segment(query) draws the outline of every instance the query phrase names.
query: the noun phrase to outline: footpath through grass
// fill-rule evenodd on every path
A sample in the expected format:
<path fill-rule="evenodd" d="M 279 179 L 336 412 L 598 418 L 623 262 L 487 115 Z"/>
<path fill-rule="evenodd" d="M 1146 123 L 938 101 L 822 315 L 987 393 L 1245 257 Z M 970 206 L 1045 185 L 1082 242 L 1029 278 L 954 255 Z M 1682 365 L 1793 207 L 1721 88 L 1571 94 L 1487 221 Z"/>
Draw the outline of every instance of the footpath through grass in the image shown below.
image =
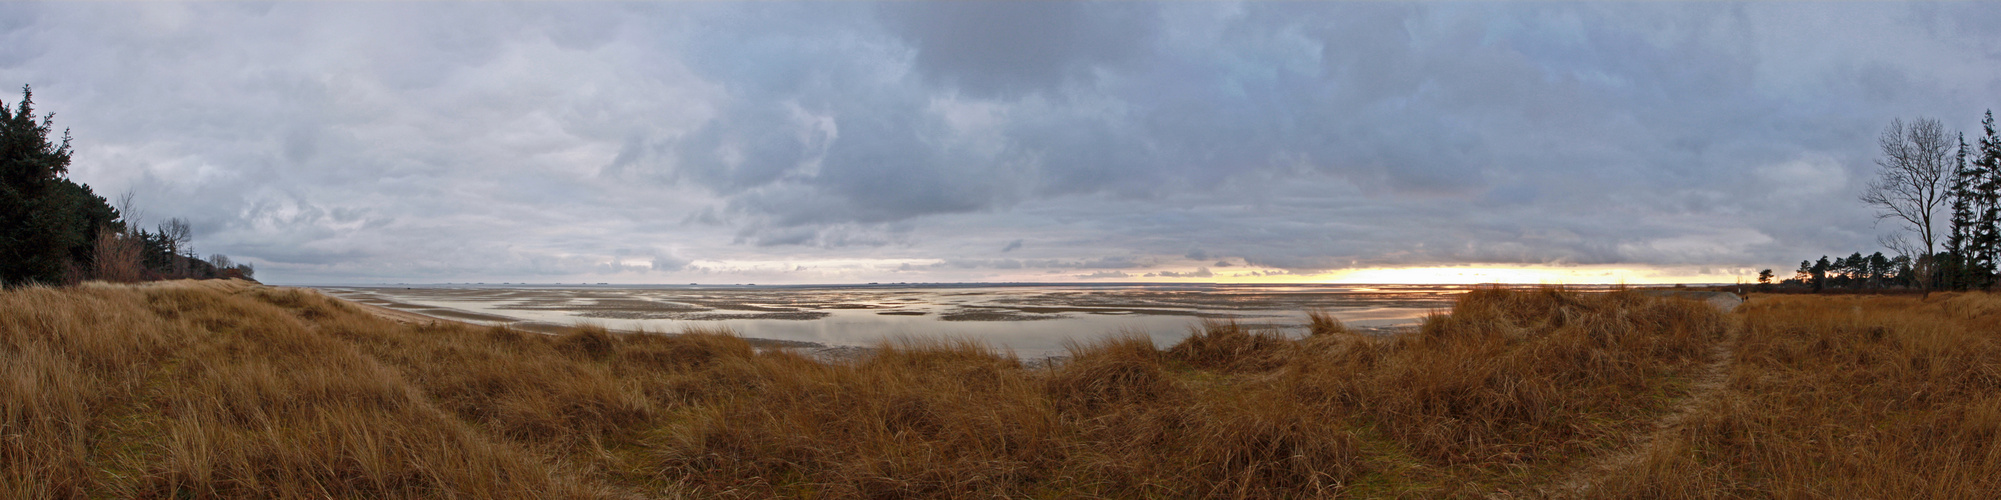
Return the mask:
<path fill-rule="evenodd" d="M 235 281 L 0 291 L 0 497 L 258 497 L 1129 498 L 1890 496 L 1894 491 L 1976 499 L 1997 496 L 1996 427 L 2001 424 L 2001 350 L 1995 343 L 2001 299 L 1979 294 L 1908 298 L 1758 297 L 1727 316 L 1701 303 L 1620 293 L 1479 290 L 1410 333 L 1384 337 L 1351 333 L 1323 315 L 1303 340 L 1212 322 L 1166 350 L 1139 336 L 1116 336 L 1078 345 L 1060 368 L 1033 367 L 979 344 L 941 341 L 892 344 L 853 364 L 827 364 L 716 332 L 625 336 L 590 327 L 553 336 L 448 322 L 398 323 L 314 292 Z"/>

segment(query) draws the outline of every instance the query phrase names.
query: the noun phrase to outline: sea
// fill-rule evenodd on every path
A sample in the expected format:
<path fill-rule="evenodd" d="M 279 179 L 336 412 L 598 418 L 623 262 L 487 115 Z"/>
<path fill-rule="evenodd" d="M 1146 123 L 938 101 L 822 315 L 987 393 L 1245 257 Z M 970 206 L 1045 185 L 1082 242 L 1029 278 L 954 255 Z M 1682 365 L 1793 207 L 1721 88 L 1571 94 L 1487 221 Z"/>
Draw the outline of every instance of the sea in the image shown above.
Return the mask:
<path fill-rule="evenodd" d="M 1107 284 L 975 284 L 760 285 L 458 284 L 312 287 L 347 300 L 444 319 L 545 331 L 580 325 L 597 325 L 613 330 L 672 334 L 690 330 L 726 330 L 745 337 L 804 347 L 869 347 L 911 339 L 970 339 L 1025 358 L 1061 356 L 1073 345 L 1116 335 L 1145 335 L 1162 348 L 1181 341 L 1206 322 L 1229 322 L 1292 336 L 1305 335 L 1308 311 L 1325 311 L 1355 330 L 1384 333 L 1415 327 L 1427 315 L 1445 312 L 1458 296 L 1481 285 Z M 1567 286 L 1579 290 L 1605 287 Z"/>

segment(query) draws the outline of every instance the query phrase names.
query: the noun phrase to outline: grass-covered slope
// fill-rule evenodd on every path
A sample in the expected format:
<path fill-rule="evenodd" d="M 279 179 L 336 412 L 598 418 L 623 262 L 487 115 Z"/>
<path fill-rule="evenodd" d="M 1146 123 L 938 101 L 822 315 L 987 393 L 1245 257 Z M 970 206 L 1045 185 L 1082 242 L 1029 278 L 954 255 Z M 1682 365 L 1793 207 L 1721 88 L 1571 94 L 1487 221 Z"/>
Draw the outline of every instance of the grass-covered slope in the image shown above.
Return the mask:
<path fill-rule="evenodd" d="M 1309 338 L 1295 340 L 1213 323 L 1178 345 L 1158 350 L 1142 337 L 1111 337 L 1082 345 L 1057 369 L 1033 367 L 975 344 L 943 342 L 891 344 L 858 363 L 830 365 L 721 334 L 620 335 L 589 327 L 555 336 L 445 322 L 399 323 L 313 292 L 232 281 L 0 291 L 0 497 L 421 497 L 425 498 L 736 497 L 1301 498 L 1343 496 L 1884 496 L 1898 490 L 1971 497 L 1994 492 L 1997 349 L 1987 295 L 1968 295 L 1904 305 L 1895 299 L 1760 298 L 1730 316 L 1694 302 L 1617 294 L 1477 290 L 1415 332 L 1386 338 L 1353 334 L 1323 316 Z"/>
<path fill-rule="evenodd" d="M 1777 497 L 1782 498 L 2001 498 L 2001 295 L 1975 293 L 1934 295 L 1927 301 L 1915 296 L 1762 296 L 1743 307 L 1744 329 L 1730 345 L 1734 357 L 1721 390 L 1692 409 L 1684 424 L 1666 433 L 1637 460 L 1603 480 L 1603 493 L 1645 498 Z"/>

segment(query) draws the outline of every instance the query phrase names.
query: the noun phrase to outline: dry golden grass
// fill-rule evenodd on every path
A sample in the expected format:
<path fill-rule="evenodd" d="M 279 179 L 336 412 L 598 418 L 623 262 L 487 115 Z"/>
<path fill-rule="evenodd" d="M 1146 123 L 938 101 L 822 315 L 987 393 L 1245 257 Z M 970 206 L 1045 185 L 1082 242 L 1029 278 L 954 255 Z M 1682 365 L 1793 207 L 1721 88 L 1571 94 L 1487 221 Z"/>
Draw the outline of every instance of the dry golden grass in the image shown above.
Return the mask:
<path fill-rule="evenodd" d="M 292 295 L 329 315 L 361 314 L 351 308 L 304 292 L 255 287 L 242 283 L 180 283 L 128 286 L 89 286 L 73 289 L 26 288 L 0 294 L 0 422 L 0 496 L 15 498 L 123 497 L 501 497 L 532 490 L 548 496 L 584 496 L 588 492 L 519 448 L 490 438 L 427 401 L 408 379 L 339 338 L 326 335 L 305 316 L 272 305 L 268 297 Z"/>
<path fill-rule="evenodd" d="M 1736 356 L 1723 391 L 1692 412 L 1686 424 L 1645 450 L 1644 458 L 1608 477 L 1595 493 L 1599 495 L 1646 498 L 1778 497 L 1783 498 L 2001 498 L 2001 295 L 1971 293 L 1935 295 L 1928 300 L 1903 296 L 1760 296 L 1742 306 L 1746 325 L 1732 346 Z"/>
<path fill-rule="evenodd" d="M 1028 365 L 979 343 L 905 339 L 853 363 L 827 364 L 783 351 L 761 350 L 725 331 L 633 336 L 587 326 L 556 336 L 446 322 L 398 323 L 313 292 L 232 281 L 0 291 L 0 497 L 384 497 L 1243 498 L 1552 496 L 1710 497 L 1885 496 L 1994 497 L 2001 406 L 2001 353 L 1994 336 L 2001 298 L 1980 294 L 1916 298 L 1760 297 L 1727 316 L 1698 303 L 1621 293 L 1479 290 L 1409 334 L 1373 336 L 1352 332 L 1325 314 L 1313 314 L 1309 337 L 1296 339 L 1226 323 L 1206 323 L 1180 344 L 1159 350 L 1143 335 L 1116 336 L 1078 344 L 1060 366 Z"/>

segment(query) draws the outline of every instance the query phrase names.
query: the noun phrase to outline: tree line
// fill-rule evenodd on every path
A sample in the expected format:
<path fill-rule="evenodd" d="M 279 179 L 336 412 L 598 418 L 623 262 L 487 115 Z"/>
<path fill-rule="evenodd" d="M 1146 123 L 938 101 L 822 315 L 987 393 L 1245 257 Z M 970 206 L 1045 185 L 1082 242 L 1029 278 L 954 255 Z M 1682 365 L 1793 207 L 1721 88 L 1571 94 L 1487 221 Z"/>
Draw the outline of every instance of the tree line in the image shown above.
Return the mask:
<path fill-rule="evenodd" d="M 1912 259 L 1908 256 L 1887 257 L 1880 251 L 1865 257 L 1858 252 L 1846 257 L 1836 258 L 1831 261 L 1826 255 L 1815 261 L 1803 260 L 1791 278 L 1780 281 L 1779 286 L 1794 288 L 1809 288 L 1817 292 L 1826 288 L 1867 289 L 1907 288 L 1913 285 Z M 1773 275 L 1771 269 L 1760 272 L 1759 281 L 1761 288 L 1771 289 Z"/>
<path fill-rule="evenodd" d="M 67 178 L 72 155 L 70 132 L 65 130 L 58 141 L 51 139 L 53 113 L 35 116 L 31 88 L 24 86 L 22 98 L 12 109 L 0 102 L 0 285 L 17 286 L 30 284 L 65 285 L 92 279 L 117 282 L 169 279 L 253 278 L 255 269 L 248 263 L 236 263 L 220 253 L 203 260 L 192 246 L 192 228 L 186 220 L 174 217 L 150 230 L 140 227 L 129 192 L 116 208 L 86 185 Z"/>
<path fill-rule="evenodd" d="M 1779 287 L 1810 288 L 1815 291 L 1831 288 L 1914 288 L 1924 291 L 1990 289 L 1997 286 L 1997 260 L 2001 258 L 2001 172 L 2001 136 L 1990 109 L 1982 119 L 1982 135 L 1971 145 L 1963 133 L 1948 131 L 1938 120 L 1921 118 L 1908 123 L 1894 119 L 1879 138 L 1879 172 L 1860 199 L 1875 210 L 1879 219 L 1895 223 L 1899 233 L 1879 238 L 1879 243 L 1899 255 L 1887 258 L 1880 252 L 1864 257 L 1858 252 L 1845 258 L 1802 261 L 1793 278 L 1778 282 Z M 1768 268 L 1759 275 L 1760 288 L 1771 289 L 1772 272 Z M 1941 215 L 1945 216 L 1943 233 L 1938 229 Z"/>
<path fill-rule="evenodd" d="M 1944 249 L 1938 260 L 1938 283 L 1941 288 L 1956 290 L 1992 288 L 1996 282 L 1996 253 L 2001 250 L 2001 233 L 1997 233 L 1997 218 L 2001 218 L 2001 137 L 1997 133 L 1993 115 L 1989 109 L 1982 122 L 1984 135 L 1978 141 L 1978 149 L 1970 151 L 1963 135 L 1959 138 L 1954 172 L 1946 194 L 1951 200 L 1951 214 Z"/>

